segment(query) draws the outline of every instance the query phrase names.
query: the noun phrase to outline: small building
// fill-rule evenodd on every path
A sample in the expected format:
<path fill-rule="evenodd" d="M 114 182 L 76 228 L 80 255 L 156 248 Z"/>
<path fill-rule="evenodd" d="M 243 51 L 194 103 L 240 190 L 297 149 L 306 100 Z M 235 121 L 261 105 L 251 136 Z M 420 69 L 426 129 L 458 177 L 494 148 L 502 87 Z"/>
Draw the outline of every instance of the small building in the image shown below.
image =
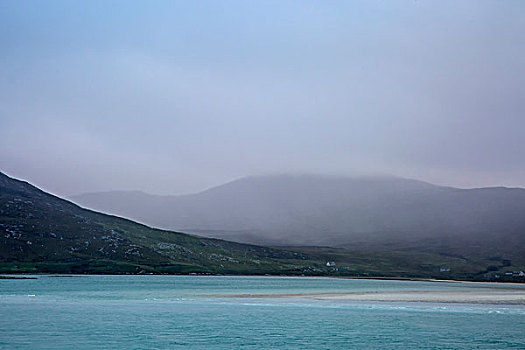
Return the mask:
<path fill-rule="evenodd" d="M 335 267 L 336 265 L 336 263 L 332 261 L 328 261 L 326 264 L 327 267 Z"/>
<path fill-rule="evenodd" d="M 513 277 L 525 277 L 525 272 L 521 271 L 512 271 L 511 273 Z"/>
<path fill-rule="evenodd" d="M 451 270 L 450 268 L 444 267 L 440 267 L 440 272 L 450 272 Z"/>

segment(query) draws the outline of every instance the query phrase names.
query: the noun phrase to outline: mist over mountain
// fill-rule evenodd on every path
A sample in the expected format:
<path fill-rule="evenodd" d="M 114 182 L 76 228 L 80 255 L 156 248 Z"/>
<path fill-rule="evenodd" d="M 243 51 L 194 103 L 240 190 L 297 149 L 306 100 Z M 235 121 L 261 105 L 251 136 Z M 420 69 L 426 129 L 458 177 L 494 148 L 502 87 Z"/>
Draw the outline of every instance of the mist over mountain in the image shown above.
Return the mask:
<path fill-rule="evenodd" d="M 307 259 L 304 254 L 213 239 L 200 238 L 182 233 L 155 229 L 125 219 L 96 212 L 82 208 L 68 201 L 45 192 L 25 182 L 11 178 L 0 172 L 0 272 L 103 273 L 188 273 L 192 272 L 209 273 L 251 274 L 264 273 L 301 273 Z M 308 260 L 309 264 L 318 262 Z"/>
<path fill-rule="evenodd" d="M 195 233 L 209 237 L 222 238 L 250 243 L 281 245 L 321 245 L 334 247 L 407 249 L 414 248 L 432 251 L 438 250 L 452 254 L 476 248 L 498 255 L 516 251 L 516 246 L 525 244 L 525 189 L 496 187 L 492 188 L 466 189 L 438 186 L 421 181 L 392 177 L 359 177 L 291 176 L 271 176 L 247 177 L 195 194 L 176 196 L 159 196 L 136 192 L 115 192 L 93 193 L 70 197 L 74 202 L 90 208 L 130 218 L 152 226 Z"/>
<path fill-rule="evenodd" d="M 507 281 L 519 281 L 515 273 L 525 268 L 525 248 L 522 230 L 502 230 L 481 234 L 477 232 L 452 235 L 414 233 L 403 235 L 388 231 L 342 235 L 322 233 L 321 239 L 341 242 L 339 247 L 305 246 L 309 241 L 296 232 L 281 242 L 293 241 L 295 246 L 272 248 L 198 237 L 182 233 L 155 229 L 125 219 L 88 210 L 45 192 L 25 182 L 14 179 L 0 173 L 0 272 L 99 273 L 195 273 L 326 275 L 449 278 L 476 280 L 489 280 L 502 277 Z M 288 227 L 304 227 L 315 222 L 316 217 L 302 223 L 298 221 L 312 210 L 311 206 L 300 207 L 303 212 L 289 208 L 302 200 L 308 202 L 315 193 L 318 199 L 316 203 L 330 204 L 328 200 L 337 193 L 344 197 L 340 189 L 346 186 L 362 199 L 367 197 L 372 188 L 396 196 L 431 190 L 448 190 L 420 182 L 400 179 L 323 179 L 308 177 L 280 178 L 246 178 L 203 193 L 218 200 L 235 192 L 244 202 L 230 201 L 224 210 L 247 208 L 242 214 L 253 213 L 258 208 L 266 208 L 264 220 L 275 217 L 276 211 L 285 206 L 297 215 Z M 216 235 L 237 235 L 246 240 L 262 239 L 263 232 L 209 230 Z M 328 191 L 321 185 L 314 194 L 300 191 L 305 185 L 312 186 L 322 180 L 331 182 L 334 186 Z M 248 208 L 249 197 L 254 195 L 265 199 L 264 205 Z M 278 193 L 303 194 L 302 198 L 282 197 L 276 203 L 274 198 Z M 135 192 L 130 194 L 119 192 L 117 196 L 129 195 L 141 198 L 148 195 Z M 272 224 L 277 225 L 287 218 L 283 213 Z M 337 261 L 337 267 L 326 267 L 326 261 Z M 276 182 L 288 189 L 278 188 L 271 191 Z M 266 231 L 278 240 L 277 232 Z M 290 179 L 296 186 L 289 185 Z"/>

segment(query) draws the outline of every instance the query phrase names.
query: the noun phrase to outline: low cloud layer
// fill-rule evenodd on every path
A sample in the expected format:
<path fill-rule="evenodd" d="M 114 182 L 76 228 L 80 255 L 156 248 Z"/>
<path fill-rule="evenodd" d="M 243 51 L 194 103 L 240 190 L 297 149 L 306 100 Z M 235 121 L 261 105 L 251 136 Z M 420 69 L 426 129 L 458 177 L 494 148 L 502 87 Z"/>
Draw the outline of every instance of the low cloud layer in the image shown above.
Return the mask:
<path fill-rule="evenodd" d="M 385 173 L 463 187 L 501 185 L 525 187 L 525 137 L 525 99 L 521 96 L 525 73 L 524 4 L 520 2 L 297 2 L 156 2 L 152 4 L 129 2 L 1 2 L 0 7 L 0 164 L 3 172 L 26 179 L 59 195 L 115 189 L 134 189 L 163 194 L 192 192 L 245 175 L 275 173 L 318 173 L 322 174 Z"/>

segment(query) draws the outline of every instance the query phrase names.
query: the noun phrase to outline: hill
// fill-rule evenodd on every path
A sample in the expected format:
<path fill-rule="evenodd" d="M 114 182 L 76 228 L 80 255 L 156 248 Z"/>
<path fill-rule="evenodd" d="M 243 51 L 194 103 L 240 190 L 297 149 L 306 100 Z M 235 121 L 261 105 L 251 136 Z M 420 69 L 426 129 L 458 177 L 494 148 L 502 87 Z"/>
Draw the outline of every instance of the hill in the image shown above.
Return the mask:
<path fill-rule="evenodd" d="M 413 246 L 382 246 L 370 243 L 337 248 L 329 247 L 297 246 L 272 248 L 199 237 L 177 232 L 155 229 L 129 220 L 84 209 L 72 203 L 44 192 L 33 186 L 0 173 L 0 273 L 42 272 L 53 273 L 193 273 L 216 274 L 265 274 L 416 278 L 445 278 L 471 280 L 484 280 L 491 279 L 519 281 L 524 279 L 512 275 L 512 271 L 525 270 L 523 246 L 510 241 L 514 247 L 501 252 L 491 251 L 488 255 L 476 246 L 468 245 L 467 254 L 460 255 L 446 251 L 425 250 L 423 245 L 411 240 Z M 335 261 L 337 266 L 326 266 L 326 261 Z"/>
<path fill-rule="evenodd" d="M 205 236 L 258 244 L 296 246 L 300 245 L 340 247 L 352 249 L 390 249 L 427 252 L 449 255 L 476 255 L 506 259 L 525 259 L 525 190 L 517 188 L 492 188 L 466 189 L 438 186 L 415 180 L 391 177 L 268 176 L 243 178 L 196 194 L 179 196 L 156 196 L 138 192 L 117 192 L 95 193 L 72 197 L 75 202 L 91 208 L 128 217 L 153 226 L 190 232 Z"/>
<path fill-rule="evenodd" d="M 206 273 L 252 274 L 265 273 L 283 273 L 292 274 L 300 272 L 308 257 L 301 253 L 224 241 L 215 239 L 204 239 L 181 233 L 155 229 L 124 219 L 84 209 L 72 203 L 44 192 L 29 184 L 9 177 L 0 172 L 0 272 L 104 273 L 189 273 L 193 272 Z"/>

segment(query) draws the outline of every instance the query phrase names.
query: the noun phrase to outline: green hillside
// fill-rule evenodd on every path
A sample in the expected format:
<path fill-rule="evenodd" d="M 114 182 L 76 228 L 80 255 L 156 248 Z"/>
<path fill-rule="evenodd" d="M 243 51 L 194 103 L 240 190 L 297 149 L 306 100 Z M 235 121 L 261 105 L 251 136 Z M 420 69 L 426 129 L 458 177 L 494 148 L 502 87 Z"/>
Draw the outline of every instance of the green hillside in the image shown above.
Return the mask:
<path fill-rule="evenodd" d="M 25 182 L 14 179 L 0 173 L 0 273 L 158 273 L 181 274 L 197 273 L 208 274 L 266 274 L 371 277 L 436 278 L 448 279 L 525 281 L 522 277 L 505 274 L 513 271 L 525 269 L 522 259 L 507 260 L 499 256 L 466 251 L 463 255 L 396 247 L 382 249 L 372 248 L 367 250 L 347 248 L 309 247 L 272 248 L 192 236 L 187 234 L 151 228 L 129 220 L 84 209 L 72 203 L 44 192 Z M 334 261 L 336 266 L 326 266 L 327 261 Z"/>
<path fill-rule="evenodd" d="M 299 273 L 309 257 L 300 253 L 230 242 L 214 239 L 203 239 L 180 233 L 155 229 L 128 220 L 83 209 L 69 202 L 44 192 L 27 183 L 13 179 L 0 173 L 0 272 L 102 273 L 135 273 L 139 272 L 168 273 L 227 273 L 231 274 L 252 273 L 283 273 L 290 274 Z"/>

